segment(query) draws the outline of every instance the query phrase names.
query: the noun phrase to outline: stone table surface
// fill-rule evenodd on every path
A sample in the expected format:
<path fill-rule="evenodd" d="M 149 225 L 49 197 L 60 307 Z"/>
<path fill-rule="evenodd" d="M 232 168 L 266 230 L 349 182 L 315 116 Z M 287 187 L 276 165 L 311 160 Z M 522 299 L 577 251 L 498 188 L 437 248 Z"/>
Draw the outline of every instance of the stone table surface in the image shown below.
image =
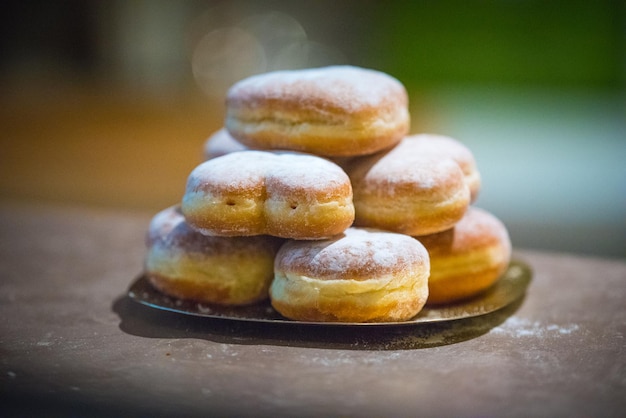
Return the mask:
<path fill-rule="evenodd" d="M 456 322 L 398 327 L 356 327 L 288 326 L 192 317 L 139 305 L 127 296 L 127 288 L 141 273 L 144 251 L 144 234 L 151 215 L 111 210 L 3 202 L 0 209 L 0 403 L 9 416 L 181 416 L 416 417 L 530 417 L 624 417 L 626 405 L 626 261 L 515 249 L 515 257 L 530 265 L 534 275 L 524 298 L 495 313 Z"/>

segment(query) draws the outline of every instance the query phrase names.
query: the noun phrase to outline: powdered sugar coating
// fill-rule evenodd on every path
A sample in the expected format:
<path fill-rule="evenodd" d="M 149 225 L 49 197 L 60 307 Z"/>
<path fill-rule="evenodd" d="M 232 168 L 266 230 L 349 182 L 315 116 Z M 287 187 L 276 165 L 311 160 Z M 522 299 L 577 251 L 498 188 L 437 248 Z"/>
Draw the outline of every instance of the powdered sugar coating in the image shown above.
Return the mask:
<path fill-rule="evenodd" d="M 413 238 L 406 235 L 371 229 L 351 227 L 339 236 L 327 240 L 310 242 L 294 241 L 289 241 L 281 247 L 276 258 L 275 270 L 324 280 L 341 279 L 364 280 L 376 278 L 401 271 L 412 271 L 429 267 L 429 256 L 423 245 Z"/>
<path fill-rule="evenodd" d="M 252 188 L 264 183 L 266 168 L 270 166 L 275 160 L 274 156 L 266 152 L 254 151 L 239 151 L 209 160 L 199 165 L 193 170 L 188 178 L 187 187 L 187 192 L 206 190 L 213 190 L 218 187 L 221 190 L 231 191 Z"/>
<path fill-rule="evenodd" d="M 316 107 L 322 102 L 327 107 L 337 110 L 343 109 L 347 113 L 358 111 L 363 108 L 378 107 L 388 102 L 390 96 L 400 95 L 406 97 L 405 87 L 396 79 L 382 72 L 350 66 L 331 66 L 329 67 L 294 70 L 278 71 L 256 75 L 243 80 L 233 85 L 228 94 L 227 102 L 231 103 L 240 101 L 254 103 L 257 97 L 261 97 L 265 100 L 278 100 L 290 102 L 308 103 Z M 406 106 L 407 99 L 402 103 Z"/>
<path fill-rule="evenodd" d="M 401 141 L 395 148 L 395 152 L 402 153 L 407 153 L 417 155 L 449 156 L 463 167 L 468 166 L 475 166 L 475 160 L 473 155 L 469 148 L 457 140 L 453 138 L 441 135 L 433 134 L 418 134 L 408 136 Z"/>
<path fill-rule="evenodd" d="M 271 152 L 247 150 L 231 153 L 202 163 L 193 170 L 188 179 L 187 192 L 208 191 L 213 192 L 217 189 L 230 192 L 240 190 L 252 189 L 261 185 L 268 188 L 268 194 L 299 195 L 309 195 L 313 192 L 329 198 L 338 189 L 344 188 L 349 181 L 347 175 L 340 167 L 328 160 L 315 156 L 290 152 Z"/>
<path fill-rule="evenodd" d="M 165 255 L 171 259 L 164 262 L 175 262 L 178 255 L 197 256 L 204 258 L 215 256 L 223 256 L 234 257 L 238 254 L 245 254 L 251 251 L 260 252 L 265 252 L 283 243 L 276 238 L 267 236 L 245 237 L 219 237 L 202 235 L 187 224 L 179 206 L 172 206 L 157 213 L 151 220 L 146 237 L 146 246 L 150 252 L 147 259 Z M 164 263 L 163 259 L 158 262 Z"/>
<path fill-rule="evenodd" d="M 439 195 L 445 196 L 463 187 L 463 176 L 459 166 L 451 158 L 437 158 L 432 156 L 391 154 L 390 153 L 377 160 L 372 158 L 373 164 L 362 163 L 359 169 L 351 176 L 363 192 L 393 197 L 397 194 L 411 193 L 415 199 L 432 198 Z"/>
<path fill-rule="evenodd" d="M 441 135 L 431 134 L 420 134 L 408 136 L 404 139 L 390 152 L 398 155 L 429 156 L 439 158 L 450 158 L 458 164 L 464 174 L 466 183 L 470 189 L 471 195 L 471 200 L 475 202 L 481 187 L 481 176 L 477 166 L 476 161 L 472 152 L 469 148 L 459 141 L 453 138 Z"/>
<path fill-rule="evenodd" d="M 203 149 L 203 155 L 205 160 L 214 158 L 234 152 L 246 150 L 248 148 L 232 137 L 224 127 L 210 136 L 205 142 Z"/>

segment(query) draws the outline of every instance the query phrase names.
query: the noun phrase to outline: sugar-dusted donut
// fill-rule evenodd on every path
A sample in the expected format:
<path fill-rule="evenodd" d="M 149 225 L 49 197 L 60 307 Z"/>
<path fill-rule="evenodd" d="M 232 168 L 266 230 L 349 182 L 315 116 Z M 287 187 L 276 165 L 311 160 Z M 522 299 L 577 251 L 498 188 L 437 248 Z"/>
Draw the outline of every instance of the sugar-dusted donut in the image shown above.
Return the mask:
<path fill-rule="evenodd" d="M 429 256 L 423 245 L 413 238 L 406 235 L 358 228 L 350 228 L 342 234 L 327 240 L 315 241 L 287 241 L 278 252 L 275 263 L 275 277 L 270 288 L 270 299 L 274 308 L 286 318 L 303 321 L 340 322 L 388 322 L 409 320 L 423 308 L 428 296 Z"/>
<path fill-rule="evenodd" d="M 369 156 L 352 159 L 345 167 L 353 186 L 356 226 L 377 228 L 410 235 L 421 235 L 439 232 L 450 228 L 462 218 L 470 202 L 470 192 L 461 169 L 453 159 L 436 155 L 423 155 L 408 153 L 397 147 Z"/>
<path fill-rule="evenodd" d="M 254 149 L 281 149 L 301 151 L 329 157 L 340 157 L 370 154 L 397 144 L 409 131 L 408 95 L 403 85 L 396 79 L 382 72 L 350 66 L 332 66 L 320 68 L 271 72 L 250 77 L 234 84 L 227 93 L 226 129 L 240 142 Z"/>
<path fill-rule="evenodd" d="M 285 238 L 302 239 L 320 239 L 341 233 L 352 224 L 354 217 L 351 183 L 346 173 L 337 165 L 321 157 L 291 152 L 273 152 L 248 150 L 232 153 L 206 161 L 194 169 L 189 176 L 182 202 L 182 210 L 188 223 L 202 234 L 224 236 L 239 236 L 267 234 Z"/>
<path fill-rule="evenodd" d="M 429 251 L 431 263 L 431 275 L 429 281 L 429 287 L 430 295 L 427 304 L 449 303 L 473 296 L 485 290 L 495 283 L 505 270 L 509 264 L 511 256 L 511 242 L 505 225 L 491 213 L 471 206 L 464 216 L 452 229 L 436 234 L 426 236 L 416 237 Z"/>
<path fill-rule="evenodd" d="M 204 160 L 210 159 L 231 153 L 231 152 L 242 151 L 248 148 L 236 140 L 231 136 L 225 128 L 221 128 L 206 139 L 203 148 L 203 154 Z"/>
<path fill-rule="evenodd" d="M 460 167 L 465 177 L 465 181 L 469 188 L 472 202 L 476 200 L 481 186 L 481 176 L 477 166 L 475 158 L 471 150 L 461 142 L 453 138 L 447 136 L 431 134 L 418 134 L 405 137 L 395 148 L 394 153 L 402 154 L 421 155 L 428 155 L 452 158 Z"/>
<path fill-rule="evenodd" d="M 273 277 L 273 266 L 276 253 L 283 240 L 268 236 L 240 237 L 211 237 L 200 234 L 187 225 L 178 205 L 166 209 L 155 215 L 150 223 L 146 239 L 147 253 L 145 260 L 145 274 L 153 286 L 163 293 L 178 298 L 225 305 L 241 305 L 250 304 L 267 298 L 269 285 Z"/>

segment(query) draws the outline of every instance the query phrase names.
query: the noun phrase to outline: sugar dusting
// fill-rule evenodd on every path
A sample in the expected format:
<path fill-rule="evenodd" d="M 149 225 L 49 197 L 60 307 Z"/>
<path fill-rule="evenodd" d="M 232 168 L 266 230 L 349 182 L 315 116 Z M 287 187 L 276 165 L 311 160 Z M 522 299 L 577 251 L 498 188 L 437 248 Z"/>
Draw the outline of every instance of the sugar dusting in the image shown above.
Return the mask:
<path fill-rule="evenodd" d="M 513 316 L 500 326 L 493 328 L 491 332 L 495 334 L 508 336 L 513 338 L 536 337 L 542 338 L 549 337 L 557 337 L 571 334 L 577 332 L 581 328 L 576 324 L 556 325 L 558 324 L 547 324 L 537 321 L 533 321 Z"/>
<path fill-rule="evenodd" d="M 417 264 L 429 265 L 426 251 L 422 244 L 413 238 L 405 235 L 354 227 L 346 230 L 343 235 L 327 240 L 307 242 L 297 241 L 288 242 L 282 247 L 277 256 L 277 262 L 280 267 L 288 270 L 292 267 L 303 268 L 313 276 L 329 278 L 341 277 L 348 272 L 353 275 L 356 270 L 366 274 L 382 274 L 393 270 L 397 268 L 408 269 Z"/>
<path fill-rule="evenodd" d="M 354 110 L 362 105 L 369 106 L 377 106 L 388 99 L 390 92 L 404 92 L 404 86 L 396 79 L 384 73 L 373 70 L 350 66 L 332 66 L 299 70 L 278 71 L 256 75 L 243 80 L 232 86 L 228 97 L 244 94 L 261 95 L 267 98 L 277 98 L 298 97 L 299 92 L 302 88 L 311 87 L 307 89 L 308 94 L 322 94 L 326 100 L 333 100 L 339 105 L 350 110 Z M 332 91 L 332 95 L 327 94 Z"/>
<path fill-rule="evenodd" d="M 300 188 L 324 188 L 330 185 L 334 187 L 350 182 L 347 176 L 338 165 L 320 157 L 304 154 L 285 152 L 273 152 L 249 150 L 244 150 L 221 156 L 202 163 L 193 170 L 189 177 L 187 187 L 188 192 L 201 190 L 207 187 L 224 187 L 234 189 L 246 189 L 267 181 L 278 182 L 284 187 L 291 189 Z"/>

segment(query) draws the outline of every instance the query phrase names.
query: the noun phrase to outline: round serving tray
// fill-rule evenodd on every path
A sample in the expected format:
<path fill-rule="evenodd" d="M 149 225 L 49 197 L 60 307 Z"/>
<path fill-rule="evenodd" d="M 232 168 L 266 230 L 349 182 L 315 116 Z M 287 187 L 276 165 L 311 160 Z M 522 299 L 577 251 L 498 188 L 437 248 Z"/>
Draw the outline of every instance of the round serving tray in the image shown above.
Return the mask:
<path fill-rule="evenodd" d="M 415 325 L 451 321 L 483 315 L 499 310 L 511 304 L 524 295 L 527 287 L 531 280 L 532 274 L 530 267 L 526 264 L 518 260 L 513 260 L 505 272 L 494 285 L 476 297 L 453 304 L 426 306 L 412 319 L 400 322 L 366 322 L 362 323 L 346 322 L 318 322 L 296 321 L 290 320 L 283 317 L 273 309 L 268 301 L 241 307 L 227 307 L 173 298 L 163 294 L 155 289 L 143 275 L 136 279 L 129 288 L 128 295 L 132 300 L 149 307 L 187 315 L 236 321 L 256 322 L 289 325 L 344 326 L 382 326 Z"/>

